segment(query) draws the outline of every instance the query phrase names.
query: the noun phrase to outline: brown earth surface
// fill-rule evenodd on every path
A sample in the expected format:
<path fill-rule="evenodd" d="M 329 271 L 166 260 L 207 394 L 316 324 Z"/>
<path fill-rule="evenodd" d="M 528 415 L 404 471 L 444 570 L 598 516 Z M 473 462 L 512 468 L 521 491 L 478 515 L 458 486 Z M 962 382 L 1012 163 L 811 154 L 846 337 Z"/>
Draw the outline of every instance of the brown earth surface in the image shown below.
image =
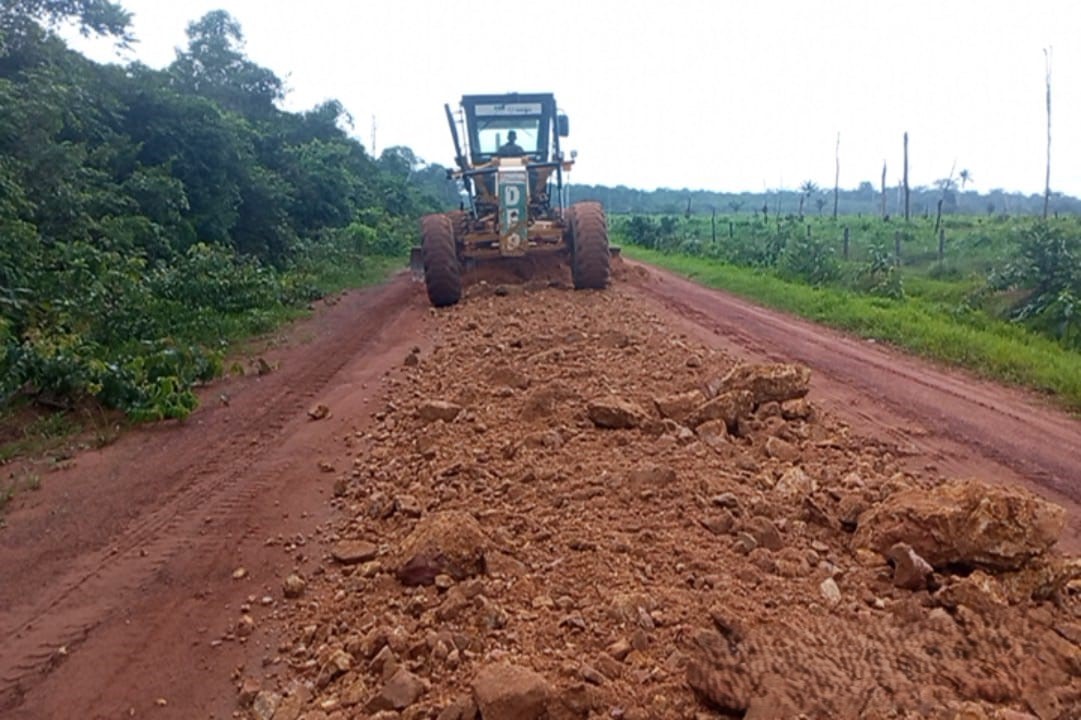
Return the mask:
<path fill-rule="evenodd" d="M 1081 701 L 1081 567 L 1066 555 L 1081 544 L 1075 468 L 1081 466 L 1081 424 L 1037 399 L 776 313 L 642 266 L 627 264 L 609 292 L 572 293 L 557 274 L 523 287 L 497 275 L 478 278 L 461 305 L 434 313 L 404 274 L 381 288 L 345 294 L 264 356 L 273 372 L 218 382 L 188 422 L 137 431 L 45 478 L 41 491 L 19 495 L 0 535 L 0 713 L 4 718 L 245 717 L 282 720 L 369 717 L 507 718 L 566 717 L 1077 717 Z M 740 362 L 800 362 L 811 368 L 810 386 L 798 367 L 773 365 L 727 373 Z"/>

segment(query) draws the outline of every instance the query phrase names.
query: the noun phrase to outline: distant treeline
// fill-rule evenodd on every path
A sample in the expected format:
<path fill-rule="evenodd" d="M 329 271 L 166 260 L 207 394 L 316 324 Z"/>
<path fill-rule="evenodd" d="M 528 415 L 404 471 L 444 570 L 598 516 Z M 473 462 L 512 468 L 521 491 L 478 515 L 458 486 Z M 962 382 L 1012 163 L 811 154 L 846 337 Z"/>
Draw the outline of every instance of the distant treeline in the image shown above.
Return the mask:
<path fill-rule="evenodd" d="M 762 192 L 723 193 L 698 190 L 661 188 L 653 190 L 641 190 L 625 186 L 581 185 L 572 184 L 568 190 L 571 203 L 587 199 L 602 201 L 609 213 L 668 214 L 693 214 L 730 213 L 745 214 L 762 213 L 765 207 L 768 215 L 798 215 L 811 216 L 831 216 L 833 212 L 833 189 L 812 186 L 805 191 L 800 189 L 773 190 Z M 983 193 L 970 189 L 961 189 L 955 182 L 952 187 L 913 187 L 910 192 L 910 215 L 935 217 L 941 199 L 943 214 L 986 215 L 1037 215 L 1043 212 L 1043 196 L 1039 194 L 1026 195 L 995 189 Z M 838 194 L 838 215 L 882 216 L 883 196 L 879 188 L 864 181 L 855 189 L 841 189 Z M 1081 214 L 1081 199 L 1053 193 L 1050 200 L 1050 212 L 1060 214 Z M 891 217 L 903 216 L 904 210 L 904 193 L 895 186 L 885 188 L 885 214 Z"/>

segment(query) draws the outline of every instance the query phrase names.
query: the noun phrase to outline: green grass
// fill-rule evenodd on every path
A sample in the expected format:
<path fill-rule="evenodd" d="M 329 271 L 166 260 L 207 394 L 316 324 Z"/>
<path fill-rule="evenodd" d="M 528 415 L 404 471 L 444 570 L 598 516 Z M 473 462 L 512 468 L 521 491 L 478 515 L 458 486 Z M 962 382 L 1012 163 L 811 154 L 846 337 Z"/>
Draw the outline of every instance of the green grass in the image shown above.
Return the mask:
<path fill-rule="evenodd" d="M 361 263 L 353 264 L 331 263 L 321 264 L 316 269 L 317 275 L 315 281 L 316 286 L 326 294 L 339 292 L 345 289 L 361 287 L 381 282 L 397 271 L 405 268 L 408 260 L 407 256 L 385 256 L 375 255 L 365 257 Z"/>
<path fill-rule="evenodd" d="M 1081 412 L 1081 354 L 1017 325 L 991 317 L 979 311 L 948 310 L 943 305 L 958 293 L 946 283 L 925 278 L 911 280 L 921 290 L 900 301 L 831 288 L 817 288 L 780 279 L 773 274 L 684 255 L 661 253 L 625 244 L 622 251 L 629 257 L 667 268 L 708 286 L 724 289 L 756 302 L 865 337 L 892 344 L 929 358 L 971 370 L 985 377 L 1049 393 L 1074 412 Z M 905 276 L 906 288 L 911 279 Z"/>
<path fill-rule="evenodd" d="M 17 459 L 51 457 L 55 462 L 76 452 L 75 442 L 83 442 L 89 447 L 102 447 L 114 441 L 131 422 L 91 405 L 77 409 L 52 411 L 33 406 L 29 399 L 24 398 L 21 404 L 0 408 L 0 466 Z M 248 343 L 285 324 L 311 314 L 305 306 L 280 306 L 231 315 L 218 314 L 193 320 L 188 330 L 195 339 L 242 356 L 249 353 Z M 306 269 L 307 279 L 324 295 L 379 283 L 406 266 L 406 258 L 399 256 L 366 256 L 359 262 L 318 262 Z M 0 510 L 22 486 L 16 483 L 0 487 Z M 40 485 L 39 479 L 29 485 Z"/>
<path fill-rule="evenodd" d="M 70 437 L 81 432 L 85 426 L 75 412 L 55 411 L 46 412 L 35 416 L 25 412 L 15 412 L 10 407 L 0 418 L 0 424 L 5 431 L 2 436 L 9 439 L 0 443 L 0 465 L 18 457 L 31 456 L 41 456 L 60 452 Z"/>
<path fill-rule="evenodd" d="M 270 332 L 279 327 L 309 314 L 308 307 L 283 305 L 227 316 L 217 315 L 208 319 L 204 327 L 196 329 L 192 334 L 201 342 L 208 344 L 224 342 L 231 346 Z M 395 272 L 406 267 L 406 258 L 394 256 L 366 256 L 359 261 L 341 262 L 320 262 L 306 268 L 305 277 L 324 297 L 347 289 L 363 287 L 382 282 Z"/>

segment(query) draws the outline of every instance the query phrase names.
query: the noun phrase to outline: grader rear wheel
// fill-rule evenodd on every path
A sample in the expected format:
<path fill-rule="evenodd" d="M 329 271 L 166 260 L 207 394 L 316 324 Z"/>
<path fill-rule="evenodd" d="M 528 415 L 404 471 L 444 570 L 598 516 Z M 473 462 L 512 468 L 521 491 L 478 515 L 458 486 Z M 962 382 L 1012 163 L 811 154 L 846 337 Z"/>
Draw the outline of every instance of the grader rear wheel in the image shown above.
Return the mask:
<path fill-rule="evenodd" d="M 460 300 L 462 291 L 461 269 L 456 250 L 454 221 L 444 213 L 424 216 L 421 220 L 421 243 L 425 282 L 428 296 L 432 305 L 436 307 L 444 307 L 456 304 Z"/>
<path fill-rule="evenodd" d="M 606 219 L 603 208 L 599 202 L 580 202 L 574 204 L 569 208 L 567 216 L 571 231 L 571 266 L 574 285 L 575 289 L 604 289 L 608 283 L 610 271 L 610 260 Z"/>

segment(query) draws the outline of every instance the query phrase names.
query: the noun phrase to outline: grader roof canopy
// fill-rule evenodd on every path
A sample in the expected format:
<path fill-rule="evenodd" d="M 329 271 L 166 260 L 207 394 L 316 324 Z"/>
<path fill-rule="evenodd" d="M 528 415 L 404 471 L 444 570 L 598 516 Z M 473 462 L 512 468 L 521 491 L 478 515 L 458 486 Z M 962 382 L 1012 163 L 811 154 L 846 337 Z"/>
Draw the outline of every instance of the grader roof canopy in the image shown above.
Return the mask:
<path fill-rule="evenodd" d="M 558 150 L 558 133 L 553 136 L 552 130 L 557 118 L 556 103 L 552 93 L 538 94 L 468 95 L 462 97 L 462 105 L 472 164 L 479 165 L 489 161 L 498 154 L 499 148 L 509 141 L 509 133 L 515 132 L 515 141 L 534 162 L 545 162 L 549 160 L 553 144 Z"/>

